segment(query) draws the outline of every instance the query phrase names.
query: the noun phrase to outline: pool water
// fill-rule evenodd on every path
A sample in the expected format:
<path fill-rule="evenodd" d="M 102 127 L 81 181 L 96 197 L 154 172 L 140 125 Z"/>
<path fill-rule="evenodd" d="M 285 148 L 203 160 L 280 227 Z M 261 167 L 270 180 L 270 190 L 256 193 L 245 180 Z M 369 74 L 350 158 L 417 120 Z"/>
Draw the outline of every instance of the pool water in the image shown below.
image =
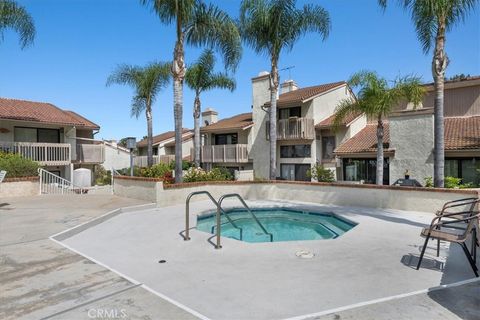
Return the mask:
<path fill-rule="evenodd" d="M 221 221 L 221 236 L 252 243 L 265 242 L 274 242 L 287 241 L 310 240 L 335 239 L 354 227 L 355 223 L 340 217 L 332 213 L 320 213 L 300 210 L 280 208 L 251 209 L 255 215 L 270 235 L 264 233 L 260 227 L 246 210 L 242 209 L 227 210 L 226 212 L 236 225 L 235 228 L 222 214 Z M 197 217 L 197 230 L 215 234 L 216 230 L 216 211 Z"/>

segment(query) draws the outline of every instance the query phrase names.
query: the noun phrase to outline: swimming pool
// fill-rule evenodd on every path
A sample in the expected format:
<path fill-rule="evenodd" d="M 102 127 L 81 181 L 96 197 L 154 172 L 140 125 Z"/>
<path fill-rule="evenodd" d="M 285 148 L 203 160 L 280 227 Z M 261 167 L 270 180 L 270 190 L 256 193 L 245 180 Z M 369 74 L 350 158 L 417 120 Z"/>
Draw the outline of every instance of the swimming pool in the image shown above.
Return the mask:
<path fill-rule="evenodd" d="M 239 209 L 225 210 L 235 225 L 228 221 L 224 214 L 221 217 L 221 236 L 252 243 L 265 242 L 272 242 L 310 240 L 335 239 L 354 227 L 356 223 L 338 216 L 333 213 L 319 212 L 314 212 L 285 208 L 251 208 L 252 211 L 266 230 L 268 234 L 265 233 L 248 212 L 246 209 Z M 197 230 L 210 233 L 215 235 L 216 229 L 216 212 L 211 212 L 197 217 Z"/>

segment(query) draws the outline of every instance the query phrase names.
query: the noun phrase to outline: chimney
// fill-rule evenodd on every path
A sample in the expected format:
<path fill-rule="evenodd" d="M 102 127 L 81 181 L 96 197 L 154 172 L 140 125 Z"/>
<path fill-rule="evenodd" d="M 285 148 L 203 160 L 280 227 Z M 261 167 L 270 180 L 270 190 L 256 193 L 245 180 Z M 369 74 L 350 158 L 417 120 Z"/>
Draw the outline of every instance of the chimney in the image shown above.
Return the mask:
<path fill-rule="evenodd" d="M 206 126 L 217 122 L 218 120 L 218 112 L 217 112 L 212 108 L 208 107 L 205 111 L 201 113 L 202 117 L 202 124 Z"/>
<path fill-rule="evenodd" d="M 298 89 L 298 87 L 294 80 L 286 80 L 281 84 L 280 89 L 281 87 L 280 92 L 281 94 L 296 90 Z"/>

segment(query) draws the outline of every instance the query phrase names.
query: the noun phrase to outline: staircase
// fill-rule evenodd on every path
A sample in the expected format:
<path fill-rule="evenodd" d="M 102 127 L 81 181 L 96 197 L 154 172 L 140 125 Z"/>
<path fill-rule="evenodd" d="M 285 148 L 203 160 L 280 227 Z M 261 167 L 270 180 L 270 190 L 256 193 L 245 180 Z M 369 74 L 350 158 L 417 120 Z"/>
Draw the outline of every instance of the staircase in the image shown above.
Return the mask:
<path fill-rule="evenodd" d="M 66 194 L 64 195 L 71 194 L 85 194 L 87 190 L 84 188 L 76 186 L 69 181 L 65 179 L 50 172 L 40 168 L 38 171 L 40 179 L 40 194 Z"/>

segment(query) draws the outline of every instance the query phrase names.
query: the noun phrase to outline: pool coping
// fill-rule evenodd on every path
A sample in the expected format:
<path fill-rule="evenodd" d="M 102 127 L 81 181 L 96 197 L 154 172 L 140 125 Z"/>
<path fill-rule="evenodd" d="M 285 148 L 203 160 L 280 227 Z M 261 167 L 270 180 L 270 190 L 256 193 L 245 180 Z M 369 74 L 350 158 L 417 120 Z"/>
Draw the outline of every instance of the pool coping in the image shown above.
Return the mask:
<path fill-rule="evenodd" d="M 203 320 L 211 320 L 210 318 L 167 296 L 134 279 L 102 262 L 85 254 L 62 242 L 63 241 L 90 228 L 102 223 L 122 213 L 149 210 L 157 208 L 155 203 L 139 205 L 126 207 L 122 207 L 108 212 L 100 216 L 50 236 L 49 239 L 61 246 L 101 266 L 125 279 L 134 285 L 142 288 Z M 321 311 L 314 313 L 305 314 L 286 318 L 282 320 L 305 320 L 353 309 L 374 304 L 396 300 L 408 297 L 455 287 L 477 282 L 480 282 L 480 277 L 478 278 L 473 278 L 451 283 L 400 294 L 376 299 L 368 300 L 361 302 Z M 231 207 L 232 210 L 237 207 Z"/>

